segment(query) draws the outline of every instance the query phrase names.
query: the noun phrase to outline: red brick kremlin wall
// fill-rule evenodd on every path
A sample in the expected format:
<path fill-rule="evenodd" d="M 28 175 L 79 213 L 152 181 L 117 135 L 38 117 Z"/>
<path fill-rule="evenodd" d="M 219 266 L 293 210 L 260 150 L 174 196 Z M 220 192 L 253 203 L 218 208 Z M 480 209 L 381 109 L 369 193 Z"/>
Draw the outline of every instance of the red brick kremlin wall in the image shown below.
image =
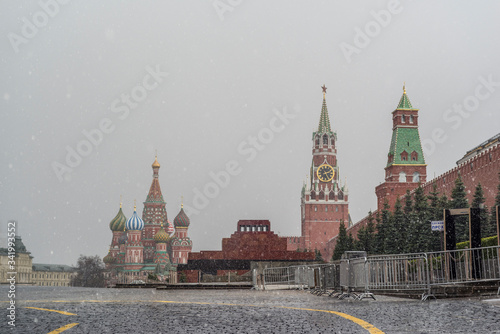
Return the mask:
<path fill-rule="evenodd" d="M 471 204 L 477 183 L 481 183 L 486 200 L 485 204 L 489 209 L 494 204 L 499 182 L 500 162 L 500 142 L 487 149 L 434 179 L 422 185 L 425 194 L 429 194 L 433 189 L 433 185 L 437 183 L 437 190 L 442 196 L 443 192 L 450 199 L 451 193 L 455 185 L 455 181 L 459 173 L 465 186 L 468 200 Z M 350 231 L 355 239 L 360 228 L 367 225 L 368 221 L 368 215 L 348 229 L 348 234 Z M 336 243 L 336 237 L 328 241 L 328 248 L 333 253 Z M 376 216 L 377 211 L 374 211 L 372 216 Z"/>

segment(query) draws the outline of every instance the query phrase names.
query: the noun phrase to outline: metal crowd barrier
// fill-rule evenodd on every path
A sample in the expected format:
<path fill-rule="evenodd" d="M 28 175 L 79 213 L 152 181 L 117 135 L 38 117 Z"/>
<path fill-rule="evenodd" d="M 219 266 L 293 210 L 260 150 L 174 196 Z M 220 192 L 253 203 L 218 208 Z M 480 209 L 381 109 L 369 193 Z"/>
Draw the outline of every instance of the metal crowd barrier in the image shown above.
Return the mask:
<path fill-rule="evenodd" d="M 270 268 L 265 268 L 263 272 L 263 285 L 264 289 L 268 289 L 272 286 L 278 289 L 290 289 L 295 280 L 294 276 L 295 272 L 289 267 L 272 267 Z"/>
<path fill-rule="evenodd" d="M 459 250 L 428 253 L 429 261 L 430 284 L 434 286 L 462 283 L 479 282 L 493 281 L 500 280 L 500 259 L 499 255 L 500 247 L 498 246 Z"/>
<path fill-rule="evenodd" d="M 367 257 L 366 252 L 352 251 L 348 251 L 343 254 L 340 265 L 340 281 L 341 291 L 336 295 L 339 299 L 352 298 L 360 300 L 369 297 L 375 299 L 372 293 L 369 292 L 367 288 L 367 282 L 366 269 Z"/>
<path fill-rule="evenodd" d="M 496 281 L 500 282 L 500 246 L 427 253 L 366 256 L 365 252 L 346 252 L 339 263 L 268 268 L 264 269 L 263 278 L 263 288 L 300 289 L 309 289 L 313 293 L 320 295 L 327 293 L 331 296 L 336 296 L 341 299 L 352 297 L 358 299 L 369 297 L 374 298 L 372 291 L 386 292 L 397 291 L 406 291 L 421 292 L 423 301 L 433 296 L 432 289 L 441 286 L 463 284 L 479 282 Z"/>
<path fill-rule="evenodd" d="M 338 285 L 338 265 L 334 264 L 320 264 L 316 265 L 304 265 L 285 267 L 277 267 L 265 268 L 263 271 L 263 289 L 310 289 L 312 293 L 321 294 L 325 293 L 331 289 L 335 289 Z"/>
<path fill-rule="evenodd" d="M 367 258 L 366 267 L 365 266 L 367 283 L 366 287 L 367 291 L 403 291 L 407 290 L 412 291 L 421 291 L 423 300 L 427 299 L 431 295 L 429 277 L 427 255 L 424 253 L 418 253 L 414 254 L 407 254 L 389 255 L 371 256 Z"/>

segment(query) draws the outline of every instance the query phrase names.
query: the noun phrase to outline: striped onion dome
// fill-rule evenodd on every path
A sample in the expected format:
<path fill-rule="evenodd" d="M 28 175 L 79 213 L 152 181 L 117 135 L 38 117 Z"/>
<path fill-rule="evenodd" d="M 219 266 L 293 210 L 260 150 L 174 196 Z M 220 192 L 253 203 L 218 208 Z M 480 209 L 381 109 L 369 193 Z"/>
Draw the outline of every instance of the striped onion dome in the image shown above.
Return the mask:
<path fill-rule="evenodd" d="M 169 235 L 170 235 L 175 232 L 174 226 L 172 222 L 169 220 L 167 220 L 168 225 L 167 230 L 166 230 Z"/>
<path fill-rule="evenodd" d="M 109 226 L 112 232 L 113 231 L 122 231 L 124 230 L 127 219 L 123 213 L 121 206 L 121 204 L 120 203 L 120 208 L 117 214 L 110 223 Z"/>
<path fill-rule="evenodd" d="M 159 231 L 155 234 L 154 239 L 155 242 L 158 243 L 167 243 L 170 237 L 169 236 L 163 227 L 164 226 L 162 226 Z"/>
<path fill-rule="evenodd" d="M 175 217 L 174 221 L 174 225 L 176 228 L 179 227 L 188 227 L 190 224 L 190 220 L 186 214 L 183 209 L 183 206 L 181 206 L 181 209 L 177 216 Z"/>
<path fill-rule="evenodd" d="M 111 263 L 115 262 L 115 258 L 113 257 L 112 256 L 110 252 L 108 252 L 108 254 L 103 258 L 103 262 L 106 263 Z"/>
<path fill-rule="evenodd" d="M 135 230 L 142 230 L 144 227 L 144 221 L 138 216 L 136 211 L 136 207 L 134 207 L 134 211 L 133 215 L 129 218 L 126 224 L 126 229 L 130 231 Z"/>

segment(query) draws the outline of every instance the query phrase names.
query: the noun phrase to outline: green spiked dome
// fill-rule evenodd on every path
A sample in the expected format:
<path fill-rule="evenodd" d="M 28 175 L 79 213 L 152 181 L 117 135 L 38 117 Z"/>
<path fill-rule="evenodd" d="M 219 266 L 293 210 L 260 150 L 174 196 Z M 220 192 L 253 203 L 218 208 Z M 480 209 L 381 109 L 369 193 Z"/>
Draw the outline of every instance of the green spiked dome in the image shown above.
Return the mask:
<path fill-rule="evenodd" d="M 175 217 L 174 221 L 174 225 L 176 228 L 179 227 L 188 227 L 190 224 L 190 220 L 186 214 L 183 209 L 183 205 L 181 205 L 181 209 L 177 216 Z"/>
<path fill-rule="evenodd" d="M 155 242 L 158 243 L 167 243 L 170 238 L 169 236 L 163 227 L 164 226 L 162 226 L 159 231 L 155 234 L 154 239 Z"/>
<path fill-rule="evenodd" d="M 109 224 L 111 231 L 124 231 L 125 226 L 127 219 L 123 213 L 122 210 L 121 205 L 120 203 L 120 207 L 119 211 L 113 220 Z"/>

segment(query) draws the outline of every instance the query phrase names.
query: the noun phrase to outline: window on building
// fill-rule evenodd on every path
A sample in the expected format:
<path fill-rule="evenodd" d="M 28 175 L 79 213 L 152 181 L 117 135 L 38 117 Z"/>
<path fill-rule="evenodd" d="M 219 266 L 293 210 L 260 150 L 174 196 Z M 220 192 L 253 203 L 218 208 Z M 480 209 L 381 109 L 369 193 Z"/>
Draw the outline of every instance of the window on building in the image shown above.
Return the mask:
<path fill-rule="evenodd" d="M 420 174 L 418 172 L 414 172 L 413 175 L 413 182 L 420 182 Z"/>
<path fill-rule="evenodd" d="M 315 212 L 317 212 L 317 206 L 315 206 L 314 209 Z"/>
<path fill-rule="evenodd" d="M 325 134 L 323 137 L 323 145 L 328 145 L 328 136 Z"/>
<path fill-rule="evenodd" d="M 399 182 L 406 182 L 406 173 L 402 171 L 402 172 L 399 173 Z"/>
<path fill-rule="evenodd" d="M 418 153 L 415 151 L 414 150 L 411 154 L 411 160 L 413 161 L 417 161 L 418 159 Z"/>
<path fill-rule="evenodd" d="M 401 161 L 408 161 L 408 152 L 404 151 L 400 154 Z"/>
<path fill-rule="evenodd" d="M 325 212 L 328 212 L 328 208 L 329 207 L 325 206 Z"/>
<path fill-rule="evenodd" d="M 409 123 L 413 124 L 414 120 L 413 115 L 410 115 L 409 118 Z"/>
<path fill-rule="evenodd" d="M 404 113 L 401 117 L 401 122 L 404 123 L 405 123 L 405 117 Z"/>
<path fill-rule="evenodd" d="M 338 206 L 336 206 L 336 210 L 334 211 L 338 212 Z"/>

